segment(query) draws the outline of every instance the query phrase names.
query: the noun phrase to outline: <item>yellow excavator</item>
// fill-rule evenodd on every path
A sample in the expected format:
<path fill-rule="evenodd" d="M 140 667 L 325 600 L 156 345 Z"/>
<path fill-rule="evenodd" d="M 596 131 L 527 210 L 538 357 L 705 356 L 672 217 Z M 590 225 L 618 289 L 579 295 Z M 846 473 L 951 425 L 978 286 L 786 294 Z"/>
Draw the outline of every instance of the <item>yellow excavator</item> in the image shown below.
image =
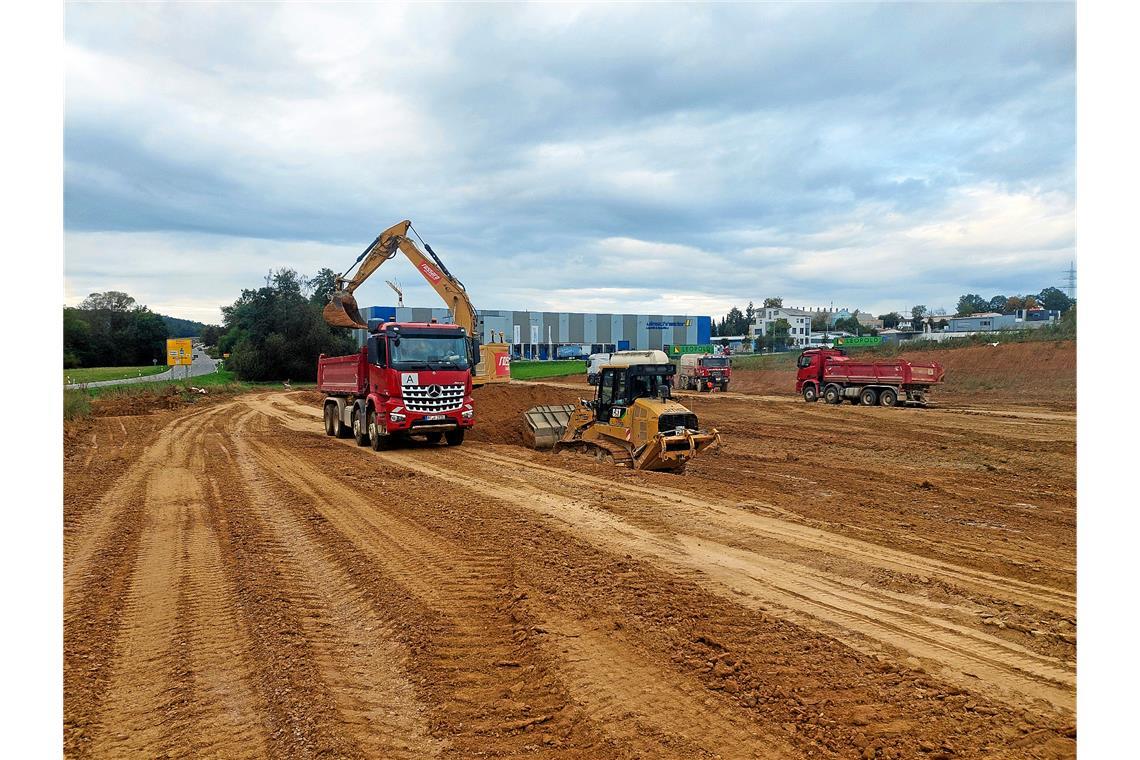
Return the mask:
<path fill-rule="evenodd" d="M 470 300 L 462 283 L 451 274 L 429 245 L 425 244 L 426 256 L 408 236 L 409 230 L 419 238 L 410 221 L 404 220 L 381 233 L 357 258 L 353 265 L 336 278 L 335 289 L 323 311 L 326 322 L 333 326 L 368 330 L 368 326 L 361 314 L 354 295 L 355 290 L 385 262 L 401 251 L 415 268 L 439 294 L 451 312 L 455 324 L 465 329 L 473 344 L 473 354 L 479 359 L 471 378 L 475 387 L 490 383 L 510 382 L 510 347 L 504 343 L 481 344 L 478 314 Z M 356 273 L 350 277 L 349 272 L 359 264 Z"/>
<path fill-rule="evenodd" d="M 671 379 L 676 370 L 663 351 L 617 351 L 601 369 L 595 398 L 570 405 L 549 405 L 534 407 L 524 413 L 524 440 L 531 448 L 575 451 L 593 455 L 600 460 L 637 469 L 683 472 L 688 461 L 700 453 L 720 447 L 720 434 L 715 430 L 700 430 L 696 414 L 671 399 Z"/>

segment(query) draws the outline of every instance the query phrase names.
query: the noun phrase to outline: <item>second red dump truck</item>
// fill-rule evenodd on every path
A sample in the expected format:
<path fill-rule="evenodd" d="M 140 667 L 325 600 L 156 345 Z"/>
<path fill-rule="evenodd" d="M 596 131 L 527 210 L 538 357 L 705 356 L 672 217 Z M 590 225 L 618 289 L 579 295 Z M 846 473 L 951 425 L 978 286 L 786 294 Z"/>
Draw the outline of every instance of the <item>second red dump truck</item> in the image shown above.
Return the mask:
<path fill-rule="evenodd" d="M 471 343 L 465 329 L 453 324 L 387 322 L 371 327 L 366 343 L 359 353 L 340 357 L 319 356 L 317 386 L 324 394 L 324 424 L 327 435 L 353 437 L 359 445 L 369 445 L 378 450 L 409 436 L 421 436 L 431 443 L 445 442 L 454 447 L 463 443 L 465 431 L 474 425 Z"/>
<path fill-rule="evenodd" d="M 808 403 L 822 398 L 826 403 L 837 404 L 844 400 L 865 405 L 894 406 L 901 403 L 924 404 L 930 388 L 943 380 L 945 370 L 938 362 L 918 363 L 900 359 L 869 361 L 854 359 L 840 349 L 819 348 L 804 350 L 798 359 L 796 389 Z"/>

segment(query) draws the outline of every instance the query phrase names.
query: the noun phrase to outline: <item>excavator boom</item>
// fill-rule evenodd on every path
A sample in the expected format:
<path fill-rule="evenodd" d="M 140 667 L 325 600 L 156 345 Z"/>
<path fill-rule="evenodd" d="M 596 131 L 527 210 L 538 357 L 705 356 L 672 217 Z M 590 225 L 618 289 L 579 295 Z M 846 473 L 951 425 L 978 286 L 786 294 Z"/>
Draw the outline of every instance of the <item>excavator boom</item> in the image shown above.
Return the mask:
<path fill-rule="evenodd" d="M 409 220 L 404 220 L 381 233 L 358 257 L 345 273 L 337 277 L 334 290 L 322 313 L 327 323 L 336 327 L 367 329 L 367 323 L 361 314 L 354 294 L 355 290 L 385 262 L 401 252 L 440 296 L 451 312 L 455 324 L 465 329 L 477 347 L 480 334 L 477 313 L 462 283 L 452 275 L 430 246 L 425 243 L 426 255 L 407 234 L 414 231 Z M 474 378 L 475 384 L 509 381 L 509 357 L 504 346 L 495 345 L 493 351 L 488 351 L 489 346 L 482 346 L 477 357 L 478 370 Z M 503 375 L 500 365 L 505 358 L 508 371 Z M 359 264 L 354 275 L 348 274 Z"/>

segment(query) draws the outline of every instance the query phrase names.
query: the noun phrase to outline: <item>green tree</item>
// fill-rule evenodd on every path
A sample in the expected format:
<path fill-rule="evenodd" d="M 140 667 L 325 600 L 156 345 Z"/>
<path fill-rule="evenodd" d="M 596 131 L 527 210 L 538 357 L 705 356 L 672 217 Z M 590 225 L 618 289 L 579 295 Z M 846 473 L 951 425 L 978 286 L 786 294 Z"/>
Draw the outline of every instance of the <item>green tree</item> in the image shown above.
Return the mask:
<path fill-rule="evenodd" d="M 309 294 L 310 302 L 323 308 L 328 302 L 331 295 L 335 288 L 337 274 L 331 268 L 321 268 L 314 277 L 305 281 L 305 289 Z"/>
<path fill-rule="evenodd" d="M 977 294 L 965 294 L 959 298 L 956 312 L 957 316 L 968 316 L 972 314 L 984 312 L 988 308 L 989 302 Z"/>
<path fill-rule="evenodd" d="M 233 353 L 227 365 L 243 380 L 315 379 L 317 358 L 320 354 L 341 355 L 355 352 L 356 346 L 350 330 L 331 327 L 325 322 L 321 313 L 323 305 L 305 294 L 305 281 L 293 269 L 282 269 L 271 273 L 266 285 L 255 290 L 245 289 L 233 304 L 222 309 L 226 332 L 219 340 L 219 351 Z"/>
<path fill-rule="evenodd" d="M 927 307 L 924 305 L 917 305 L 912 307 L 911 312 L 911 316 L 913 320 L 921 320 L 927 313 Z"/>
<path fill-rule="evenodd" d="M 744 312 L 744 323 L 745 327 L 741 334 L 747 335 L 750 328 L 754 323 L 757 310 L 752 301 L 750 300 Z"/>
<path fill-rule="evenodd" d="M 994 295 L 989 301 L 987 305 L 987 310 L 1004 314 L 1007 308 L 1009 299 L 1005 296 L 1001 295 Z"/>
<path fill-rule="evenodd" d="M 842 318 L 836 321 L 833 327 L 834 330 L 848 332 L 854 334 L 860 334 L 866 330 L 863 327 L 853 315 L 852 317 Z"/>
<path fill-rule="evenodd" d="M 135 305 L 135 299 L 127 294 L 119 291 L 107 291 L 100 293 L 92 293 L 80 304 L 79 309 L 86 311 L 100 311 L 127 312 Z"/>
<path fill-rule="evenodd" d="M 724 335 L 738 335 L 747 333 L 747 324 L 745 314 L 734 305 L 729 311 L 725 319 L 724 329 L 721 334 Z"/>
<path fill-rule="evenodd" d="M 201 331 L 200 339 L 204 345 L 213 347 L 217 346 L 222 333 L 222 326 L 214 325 L 206 325 Z"/>
<path fill-rule="evenodd" d="M 1073 300 L 1061 290 L 1055 287 L 1049 287 L 1042 290 L 1036 298 L 1041 307 L 1048 310 L 1056 310 L 1065 313 L 1073 304 Z"/>
<path fill-rule="evenodd" d="M 769 297 L 771 298 L 765 298 L 763 302 L 763 308 L 782 308 L 783 304 L 783 298 Z"/>
<path fill-rule="evenodd" d="M 777 351 L 781 351 L 786 350 L 790 331 L 790 324 L 786 319 L 780 318 L 775 321 L 770 327 L 767 337 L 770 350 Z"/>
<path fill-rule="evenodd" d="M 878 319 L 882 321 L 884 329 L 895 329 L 902 318 L 902 315 L 897 312 L 890 312 L 890 313 L 878 315 Z"/>

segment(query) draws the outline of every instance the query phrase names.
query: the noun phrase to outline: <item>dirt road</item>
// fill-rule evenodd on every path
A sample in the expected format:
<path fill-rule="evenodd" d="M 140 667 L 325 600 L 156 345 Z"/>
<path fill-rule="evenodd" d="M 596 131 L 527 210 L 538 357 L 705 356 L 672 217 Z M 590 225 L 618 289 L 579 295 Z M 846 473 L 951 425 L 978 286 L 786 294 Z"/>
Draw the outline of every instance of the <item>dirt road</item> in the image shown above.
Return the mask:
<path fill-rule="evenodd" d="M 513 385 L 478 392 L 479 431 L 460 448 L 425 446 L 380 453 L 323 435 L 316 393 L 265 393 L 150 415 L 100 418 L 65 446 L 65 747 L 71 757 L 457 757 L 535 755 L 575 757 L 1072 757 L 1075 753 L 1075 424 L 1070 415 L 1028 410 L 907 410 L 776 403 L 745 396 L 686 400 L 726 437 L 725 451 L 693 461 L 686 476 L 629 472 L 580 457 L 533 452 L 518 446 L 520 409 L 574 397 L 570 389 Z"/>

